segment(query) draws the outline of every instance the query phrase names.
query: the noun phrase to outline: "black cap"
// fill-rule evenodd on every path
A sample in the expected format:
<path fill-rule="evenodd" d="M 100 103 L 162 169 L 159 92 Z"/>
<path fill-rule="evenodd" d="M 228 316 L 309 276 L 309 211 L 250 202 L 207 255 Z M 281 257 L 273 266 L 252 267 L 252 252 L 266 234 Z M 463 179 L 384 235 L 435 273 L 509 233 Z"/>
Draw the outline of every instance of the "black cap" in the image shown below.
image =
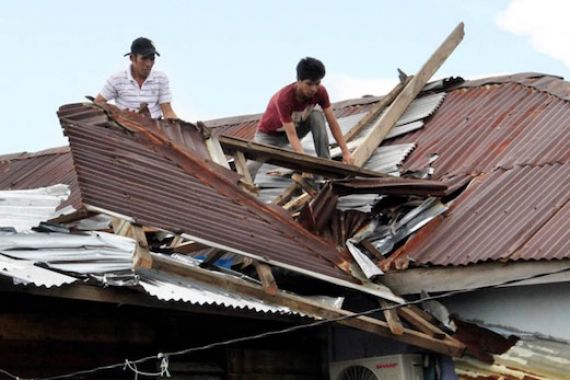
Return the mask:
<path fill-rule="evenodd" d="M 125 56 L 132 54 L 138 54 L 143 56 L 147 56 L 155 54 L 159 56 L 161 55 L 157 52 L 153 42 L 149 38 L 139 37 L 132 42 L 130 52 L 125 54 Z"/>

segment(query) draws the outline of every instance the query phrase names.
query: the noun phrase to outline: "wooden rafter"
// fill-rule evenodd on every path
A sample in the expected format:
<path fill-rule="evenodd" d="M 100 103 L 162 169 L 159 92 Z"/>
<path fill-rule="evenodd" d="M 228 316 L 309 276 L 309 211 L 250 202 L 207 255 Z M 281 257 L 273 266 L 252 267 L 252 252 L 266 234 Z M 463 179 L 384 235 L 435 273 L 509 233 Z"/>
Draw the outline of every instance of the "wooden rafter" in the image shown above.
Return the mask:
<path fill-rule="evenodd" d="M 464 24 L 460 23 L 432 55 L 419 71 L 409 82 L 377 121 L 358 148 L 353 152 L 354 164 L 360 167 L 366 162 L 385 137 L 400 118 L 410 104 L 420 92 L 427 82 L 463 39 L 464 33 Z"/>
<path fill-rule="evenodd" d="M 355 316 L 352 312 L 341 309 L 337 309 L 293 294 L 277 291 L 275 295 L 270 295 L 262 286 L 240 279 L 227 276 L 217 276 L 208 271 L 201 268 L 187 266 L 163 256 L 154 256 L 152 262 L 152 269 L 171 273 L 197 281 L 214 285 L 238 294 L 251 296 L 278 305 L 287 307 L 295 311 L 313 316 L 320 319 L 349 318 L 336 322 L 341 324 L 382 336 L 391 338 L 436 352 L 452 356 L 461 356 L 465 349 L 464 345 L 452 339 L 437 339 L 422 332 L 404 328 L 401 335 L 393 335 L 387 322 L 364 316 Z"/>

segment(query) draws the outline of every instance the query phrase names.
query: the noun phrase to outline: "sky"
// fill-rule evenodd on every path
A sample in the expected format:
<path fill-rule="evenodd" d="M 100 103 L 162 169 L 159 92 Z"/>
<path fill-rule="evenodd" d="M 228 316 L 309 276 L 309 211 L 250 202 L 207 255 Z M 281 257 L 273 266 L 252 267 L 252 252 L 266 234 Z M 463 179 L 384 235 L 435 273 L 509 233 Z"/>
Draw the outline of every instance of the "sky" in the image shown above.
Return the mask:
<path fill-rule="evenodd" d="M 3 48 L 0 102 L 3 115 L 0 154 L 26 151 L 31 152 L 67 144 L 56 116 L 57 109 L 64 104 L 86 101 L 85 95 L 96 96 L 110 75 L 128 67 L 129 61 L 123 54 L 129 51 L 132 40 L 140 36 L 151 37 L 161 55 L 156 61 L 155 69 L 165 72 L 169 77 L 173 94 L 172 106 L 180 118 L 193 121 L 263 112 L 271 95 L 285 85 L 295 80 L 295 66 L 301 57 L 310 56 L 321 59 L 326 64 L 327 74 L 323 81 L 333 102 L 369 94 L 381 95 L 389 91 L 397 81 L 397 68 L 413 75 L 460 21 L 465 22 L 465 38 L 433 78 L 459 76 L 468 79 L 511 73 L 533 71 L 570 77 L 570 24 L 566 21 L 570 10 L 570 2 L 565 0 L 350 0 L 294 0 L 280 1 L 260 0 L 112 1 L 14 0 L 0 2 L 0 44 Z"/>

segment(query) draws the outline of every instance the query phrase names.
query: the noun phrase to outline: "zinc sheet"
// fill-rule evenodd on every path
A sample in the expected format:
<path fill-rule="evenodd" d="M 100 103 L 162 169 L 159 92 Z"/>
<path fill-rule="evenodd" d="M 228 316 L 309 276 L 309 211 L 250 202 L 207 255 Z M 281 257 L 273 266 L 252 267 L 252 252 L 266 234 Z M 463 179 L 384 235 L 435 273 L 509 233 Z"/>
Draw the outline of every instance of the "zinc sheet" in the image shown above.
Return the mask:
<path fill-rule="evenodd" d="M 144 125 L 146 119 L 124 112 L 114 111 L 114 121 L 126 125 L 127 129 L 110 122 L 104 125 L 88 125 L 72 122 L 73 115 L 78 110 L 74 106 L 60 108 L 60 117 L 64 118 L 62 124 L 69 139 L 83 200 L 87 204 L 132 217 L 139 223 L 175 232 L 183 232 L 214 245 L 235 253 L 248 254 L 267 259 L 277 265 L 282 265 L 338 279 L 350 279 L 335 266 L 344 262 L 334 246 L 311 234 L 282 212 L 264 204 L 238 188 L 231 180 L 232 172 L 202 159 L 190 149 L 171 143 L 169 139 L 151 126 Z"/>

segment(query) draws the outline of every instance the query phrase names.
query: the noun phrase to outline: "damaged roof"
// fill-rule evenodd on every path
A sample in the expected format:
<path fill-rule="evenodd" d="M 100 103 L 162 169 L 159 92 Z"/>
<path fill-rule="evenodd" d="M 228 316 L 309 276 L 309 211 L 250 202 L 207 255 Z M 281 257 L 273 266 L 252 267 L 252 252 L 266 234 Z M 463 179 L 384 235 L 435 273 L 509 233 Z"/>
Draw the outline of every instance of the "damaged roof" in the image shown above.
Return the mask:
<path fill-rule="evenodd" d="M 418 265 L 464 265 L 487 261 L 552 260 L 570 257 L 569 233 L 570 229 L 570 126 L 569 83 L 556 77 L 533 74 L 522 74 L 465 83 L 448 92 L 446 99 L 433 117 L 426 121 L 424 128 L 399 138 L 395 142 L 416 142 L 417 147 L 404 163 L 403 170 L 420 170 L 425 167 L 428 156 L 435 154 L 438 158 L 431 165 L 434 179 L 469 178 L 472 183 L 453 201 L 449 210 L 411 238 L 390 260 L 395 261 L 408 257 Z"/>
<path fill-rule="evenodd" d="M 570 84 L 559 77 L 537 73 L 521 73 L 466 82 L 458 79 L 437 81 L 425 86 L 424 92 L 447 92 L 446 96 L 437 110 L 424 121 L 424 127 L 386 142 L 382 147 L 412 142 L 416 147 L 402 164 L 401 172 L 425 171 L 430 166 L 433 170 L 432 179 L 457 184 L 456 190 L 469 183 L 465 191 L 454 200 L 449 210 L 419 231 L 385 263 L 383 269 L 405 268 L 411 260 L 417 265 L 464 265 L 486 261 L 549 260 L 570 257 L 568 233 L 570 229 L 570 177 L 568 160 L 570 156 L 570 104 Z M 228 118 L 213 121 L 208 124 L 222 130 L 228 135 L 252 138 L 258 114 L 244 117 Z M 337 117 L 354 115 L 367 111 L 382 98 L 369 97 L 360 99 L 334 103 Z"/>
<path fill-rule="evenodd" d="M 71 191 L 71 196 L 59 207 L 62 208 L 70 205 L 76 208 L 80 206 L 79 193 L 77 190 L 77 179 L 73 164 L 71 155 L 68 147 L 59 147 L 32 153 L 23 152 L 21 153 L 2 155 L 0 157 L 0 190 L 10 190 L 33 189 L 41 187 L 45 187 L 57 184 L 65 184 L 69 186 Z"/>
<path fill-rule="evenodd" d="M 536 73 L 523 73 L 473 81 L 445 80 L 428 84 L 423 90 L 447 93 L 438 109 L 424 121 L 424 127 L 386 142 L 382 146 L 413 144 L 417 145 L 402 164 L 402 172 L 433 168 L 432 179 L 459 184 L 454 190 L 468 184 L 445 212 L 419 231 L 389 259 L 390 266 L 398 260 L 412 261 L 417 265 L 464 265 L 487 261 L 524 260 L 550 260 L 570 257 L 566 235 L 570 231 L 568 166 L 570 129 L 566 126 L 570 115 L 570 84 L 559 77 Z M 70 184 L 73 198 L 78 200 L 69 153 L 64 147 L 55 152 L 2 156 L 0 182 L 2 188 L 20 188 L 44 186 L 53 181 Z M 252 138 L 259 115 L 248 115 L 210 121 L 205 123 L 225 134 L 242 138 Z M 382 97 L 368 97 L 335 103 L 334 108 L 338 117 L 363 114 L 377 103 Z M 42 162 L 51 162 L 59 157 L 63 163 L 52 167 L 58 169 L 60 180 L 46 174 L 51 172 Z"/>
<path fill-rule="evenodd" d="M 334 246 L 307 231 L 281 210 L 261 202 L 237 187 L 238 175 L 206 159 L 190 147 L 174 143 L 154 125 L 154 121 L 109 107 L 110 118 L 98 105 L 76 104 L 60 108 L 59 114 L 65 133 L 69 139 L 84 204 L 133 218 L 138 223 L 177 233 L 184 233 L 193 240 L 241 254 L 314 276 L 346 281 L 351 279 L 336 266 L 343 266 L 344 260 Z M 95 123 L 86 121 L 82 116 L 86 112 L 99 113 Z"/>

